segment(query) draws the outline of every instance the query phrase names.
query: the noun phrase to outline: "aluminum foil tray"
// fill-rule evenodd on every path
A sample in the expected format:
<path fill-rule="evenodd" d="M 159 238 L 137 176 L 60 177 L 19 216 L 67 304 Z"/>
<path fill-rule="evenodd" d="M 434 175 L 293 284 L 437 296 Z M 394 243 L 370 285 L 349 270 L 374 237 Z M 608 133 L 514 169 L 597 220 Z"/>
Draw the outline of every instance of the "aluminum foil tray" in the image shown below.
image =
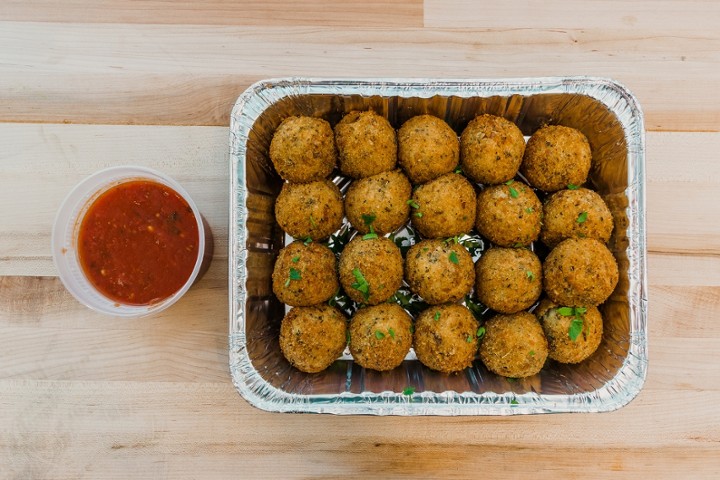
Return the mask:
<path fill-rule="evenodd" d="M 636 396 L 644 383 L 647 366 L 647 291 L 646 266 L 644 139 L 643 115 L 636 100 L 624 87 L 609 79 L 576 77 L 480 80 L 382 79 L 355 80 L 290 78 L 259 81 L 241 95 L 232 110 L 230 131 L 229 360 L 232 379 L 239 393 L 254 406 L 267 411 L 391 415 L 503 415 L 562 412 L 602 412 L 621 408 Z M 274 202 L 282 184 L 267 155 L 274 128 L 288 115 L 322 116 L 333 125 L 348 111 L 369 109 L 386 116 L 395 128 L 414 115 L 429 113 L 444 119 L 459 133 L 479 113 L 495 114 L 513 120 L 527 137 L 543 124 L 561 124 L 581 130 L 588 138 L 594 155 L 589 183 L 602 195 L 612 210 L 616 228 L 609 244 L 619 263 L 620 279 L 617 289 L 601 307 L 605 322 L 603 341 L 595 354 L 577 366 L 549 362 L 537 376 L 511 381 L 488 372 L 479 360 L 461 374 L 444 375 L 425 368 L 410 354 L 400 367 L 385 373 L 363 370 L 346 354 L 323 373 L 307 374 L 293 369 L 283 357 L 278 344 L 279 325 L 286 309 L 272 294 L 271 280 L 274 258 L 287 239 L 274 220 Z"/>

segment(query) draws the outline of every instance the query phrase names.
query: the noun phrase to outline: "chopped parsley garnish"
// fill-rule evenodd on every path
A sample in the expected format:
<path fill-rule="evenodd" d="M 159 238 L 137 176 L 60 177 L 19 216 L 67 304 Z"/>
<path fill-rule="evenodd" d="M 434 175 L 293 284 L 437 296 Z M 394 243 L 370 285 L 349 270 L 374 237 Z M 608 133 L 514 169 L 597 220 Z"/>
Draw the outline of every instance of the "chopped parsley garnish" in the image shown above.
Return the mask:
<path fill-rule="evenodd" d="M 309 216 L 310 223 L 313 228 L 316 228 L 317 226 L 317 225 L 311 213 Z"/>
<path fill-rule="evenodd" d="M 530 356 L 535 356 L 535 351 L 533 350 L 532 349 L 529 353 Z"/>
<path fill-rule="evenodd" d="M 438 321 L 439 320 L 441 315 L 440 311 L 436 311 L 433 318 L 434 318 L 434 321 Z"/>
<path fill-rule="evenodd" d="M 369 296 L 369 290 L 370 286 L 358 268 L 353 269 L 353 274 L 356 280 L 351 286 L 362 293 L 366 301 L 368 300 Z"/>
<path fill-rule="evenodd" d="M 455 264 L 459 264 L 459 259 L 456 253 L 457 252 L 451 251 L 448 258 L 449 258 L 450 261 Z"/>
<path fill-rule="evenodd" d="M 514 183 L 514 179 L 511 179 L 505 182 L 504 183 L 504 184 L 509 186 L 510 185 Z"/>
<path fill-rule="evenodd" d="M 409 199 L 406 203 L 415 209 L 419 209 L 420 207 L 418 203 L 413 199 Z"/>
<path fill-rule="evenodd" d="M 518 242 L 518 243 L 513 244 L 513 248 L 523 248 L 524 246 L 523 244 Z"/>
<path fill-rule="evenodd" d="M 403 391 L 402 393 L 405 395 L 410 396 L 415 393 L 415 387 L 411 386 L 407 386 Z"/>
<path fill-rule="evenodd" d="M 570 316 L 574 317 L 570 325 L 568 332 L 568 336 L 572 341 L 576 341 L 583 329 L 583 315 L 587 312 L 587 308 L 583 307 L 561 307 L 556 310 L 561 316 Z"/>
<path fill-rule="evenodd" d="M 298 256 L 294 256 L 292 259 L 293 264 L 294 263 L 296 263 L 299 261 L 300 257 L 299 254 Z"/>
<path fill-rule="evenodd" d="M 375 239 L 379 238 L 378 237 L 377 233 L 372 232 L 364 235 L 362 237 L 363 240 Z"/>
<path fill-rule="evenodd" d="M 509 187 L 510 196 L 513 198 L 517 198 L 519 197 L 519 193 L 518 192 L 514 187 L 510 186 Z"/>
<path fill-rule="evenodd" d="M 361 217 L 366 226 L 370 227 L 372 224 L 376 219 L 376 215 L 372 214 L 362 214 Z"/>
<path fill-rule="evenodd" d="M 394 329 L 390 328 L 388 329 L 388 333 L 392 339 L 395 339 L 395 333 Z"/>
<path fill-rule="evenodd" d="M 463 172 L 462 168 L 459 166 L 455 168 L 454 173 L 457 174 L 462 174 Z"/>
<path fill-rule="evenodd" d="M 486 331 L 484 327 L 480 326 L 476 333 L 477 338 L 480 339 L 484 337 Z"/>
<path fill-rule="evenodd" d="M 311 237 L 307 237 L 304 242 L 303 242 L 305 246 L 308 246 L 313 241 Z"/>
<path fill-rule="evenodd" d="M 385 334 L 379 330 L 376 330 L 375 332 L 375 336 L 377 339 L 381 339 L 385 338 Z"/>
<path fill-rule="evenodd" d="M 518 405 L 519 403 L 514 397 L 510 402 L 511 405 Z"/>
<path fill-rule="evenodd" d="M 587 220 L 588 214 L 588 213 L 584 211 L 582 212 L 581 212 L 576 221 L 577 223 L 581 224 L 585 222 Z"/>
<path fill-rule="evenodd" d="M 423 214 L 422 212 L 415 212 L 414 215 L 415 216 L 418 218 L 420 218 L 424 215 Z"/>
<path fill-rule="evenodd" d="M 290 268 L 289 273 L 289 278 L 292 280 L 300 280 L 301 278 L 301 272 L 298 270 L 294 268 Z"/>
<path fill-rule="evenodd" d="M 468 335 L 466 341 L 468 343 L 472 343 L 474 340 L 474 336 L 472 335 Z"/>
<path fill-rule="evenodd" d="M 531 207 L 527 207 L 526 209 L 525 207 L 525 212 L 529 214 L 533 213 L 534 211 L 535 210 Z"/>
<path fill-rule="evenodd" d="M 577 185 L 572 184 L 568 184 L 567 187 L 570 190 L 575 190 L 579 189 L 579 186 Z"/>
<path fill-rule="evenodd" d="M 527 277 L 530 281 L 534 281 L 535 277 L 534 273 L 532 271 L 528 270 L 525 272 Z"/>

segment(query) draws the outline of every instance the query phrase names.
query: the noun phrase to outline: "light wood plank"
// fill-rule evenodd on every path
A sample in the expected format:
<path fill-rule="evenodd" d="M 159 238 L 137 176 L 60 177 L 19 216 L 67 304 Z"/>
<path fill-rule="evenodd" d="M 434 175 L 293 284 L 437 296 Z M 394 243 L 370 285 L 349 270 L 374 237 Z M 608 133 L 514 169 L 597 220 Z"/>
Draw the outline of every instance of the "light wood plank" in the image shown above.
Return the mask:
<path fill-rule="evenodd" d="M 717 130 L 720 123 L 720 91 L 715 87 L 720 81 L 720 34 L 716 31 L 696 31 L 691 26 L 669 32 L 665 29 L 611 29 L 569 30 L 547 29 L 480 29 L 474 30 L 345 28 L 341 31 L 322 27 L 244 27 L 172 26 L 112 24 L 108 25 L 0 22 L 5 48 L 0 57 L 0 121 L 212 125 L 227 125 L 231 106 L 246 86 L 262 78 L 283 76 L 402 77 L 452 77 L 481 78 L 580 75 L 610 76 L 627 85 L 638 97 L 646 113 L 648 130 Z"/>
<path fill-rule="evenodd" d="M 238 2 L 223 0 L 202 1 L 202 11 L 198 12 L 198 2 L 191 1 L 145 0 L 130 2 L 118 0 L 101 0 L 97 1 L 77 0 L 64 1 L 61 9 L 53 0 L 42 0 L 30 2 L 19 0 L 4 1 L 2 12 L 2 20 L 63 23 L 64 22 L 106 23 L 171 24 L 238 25 L 260 25 L 264 26 L 291 25 L 399 27 L 418 27 L 423 25 L 423 0 L 400 0 L 389 3 L 382 0 L 345 0 L 341 2 L 332 2 L 312 0 L 245 0 Z"/>
<path fill-rule="evenodd" d="M 474 459 L 481 458 L 484 475 L 515 477 L 534 465 L 534 478 L 551 478 L 589 468 L 601 479 L 620 473 L 626 476 L 652 474 L 653 478 L 706 477 L 717 471 L 713 460 L 720 437 L 717 412 L 687 407 L 680 422 L 675 414 L 682 405 L 705 405 L 714 398 L 706 392 L 654 392 L 641 396 L 619 412 L 600 415 L 562 415 L 503 418 L 423 418 L 413 422 L 405 418 L 343 417 L 304 415 L 274 415 L 257 411 L 243 402 L 228 384 L 154 384 L 127 382 L 44 382 L 1 380 L 0 403 L 10 407 L 0 410 L 0 421 L 13 427 L 17 434 L 0 433 L 0 453 L 10 453 L 12 473 L 35 477 L 73 478 L 122 477 L 147 478 L 178 475 L 217 479 L 228 475 L 263 476 L 283 466 L 293 465 L 292 470 L 283 470 L 283 478 L 332 477 L 345 474 L 423 478 L 463 478 L 472 470 Z M 597 455 L 597 442 L 605 444 L 602 455 Z"/>
<path fill-rule="evenodd" d="M 561 0 L 552 0 L 540 2 L 513 0 L 488 4 L 471 0 L 425 0 L 424 18 L 426 27 L 455 28 L 485 28 L 500 29 L 504 28 L 533 29 L 555 28 L 560 29 L 661 29 L 668 31 L 686 28 L 691 25 L 698 30 L 714 30 L 717 26 L 717 19 L 720 15 L 720 5 L 712 0 L 634 0 L 630 2 L 619 0 L 584 0 L 571 5 Z"/>

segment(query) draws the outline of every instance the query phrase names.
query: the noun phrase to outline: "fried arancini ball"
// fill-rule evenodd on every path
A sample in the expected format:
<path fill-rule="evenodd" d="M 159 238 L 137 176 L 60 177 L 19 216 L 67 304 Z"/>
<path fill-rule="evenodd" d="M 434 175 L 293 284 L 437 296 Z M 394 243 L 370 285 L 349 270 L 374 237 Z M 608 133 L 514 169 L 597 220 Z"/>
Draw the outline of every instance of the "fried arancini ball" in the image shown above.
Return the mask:
<path fill-rule="evenodd" d="M 474 118 L 462 132 L 460 140 L 460 159 L 462 168 L 465 174 L 475 182 L 492 185 L 502 183 L 511 179 L 516 175 L 521 164 L 525 148 L 525 141 L 521 131 L 514 123 L 502 117 L 485 114 Z"/>
<path fill-rule="evenodd" d="M 338 150 L 340 171 L 345 175 L 355 178 L 362 178 L 375 175 L 385 171 L 393 170 L 397 162 L 397 143 L 395 130 L 385 118 L 372 111 L 357 112 L 353 111 L 344 116 L 335 128 L 335 139 Z"/>
<path fill-rule="evenodd" d="M 453 170 L 458 165 L 459 157 L 459 141 L 456 133 L 448 124 L 439 118 L 429 115 L 421 115 L 410 118 L 402 125 L 398 132 L 398 159 L 399 163 L 413 184 L 421 184 L 427 182 Z"/>
<path fill-rule="evenodd" d="M 420 296 L 427 303 L 433 305 L 460 300 L 471 291 L 475 277 L 474 267 L 472 257 L 464 247 L 455 241 L 435 240 L 424 240 L 413 245 L 406 254 L 405 277 L 411 290 Z"/>
<path fill-rule="evenodd" d="M 613 229 L 613 219 L 610 210 L 600 195 L 593 191 L 585 188 L 580 188 L 575 190 L 565 189 L 552 194 L 543 207 L 544 215 L 540 238 L 546 245 L 553 247 L 566 238 L 595 238 L 606 244 L 610 237 Z"/>
<path fill-rule="evenodd" d="M 365 368 L 381 371 L 390 370 L 400 365 L 412 346 L 412 317 L 401 307 L 393 302 L 361 308 L 352 316 L 350 323 L 350 350 L 355 362 Z"/>
<path fill-rule="evenodd" d="M 472 229 L 476 214 L 476 199 L 474 187 L 461 175 L 453 173 L 448 173 L 417 187 L 413 193 L 411 204 L 412 208 L 410 217 L 413 225 L 424 238 L 445 238 L 465 234 Z"/>
<path fill-rule="evenodd" d="M 543 191 L 552 192 L 565 188 L 569 185 L 580 185 L 586 182 L 592 159 L 591 150 L 588 140 L 579 130 L 562 126 L 545 126 L 534 133 L 528 141 L 520 171 L 530 184 Z"/>
<path fill-rule="evenodd" d="M 406 223 L 409 216 L 410 208 L 408 201 L 411 195 L 412 187 L 406 176 L 398 169 L 357 180 L 351 183 L 345 197 L 345 213 L 353 227 L 361 233 L 365 234 L 369 232 L 371 224 L 376 233 L 383 234 L 392 232 Z"/>
<path fill-rule="evenodd" d="M 306 245 L 302 242 L 294 242 L 280 250 L 273 269 L 272 280 L 273 291 L 281 302 L 293 306 L 309 306 L 324 302 L 333 296 L 339 287 L 337 272 L 337 262 L 334 253 L 326 246 L 313 242 Z"/>
<path fill-rule="evenodd" d="M 278 174 L 284 179 L 291 182 L 302 183 L 320 180 L 328 176 L 335 167 L 337 156 L 333 131 L 328 122 L 322 119 L 304 116 L 287 117 L 278 127 L 271 140 L 269 152 L 270 158 Z"/>
<path fill-rule="evenodd" d="M 503 247 L 520 246 L 526 246 L 537 239 L 541 228 L 542 205 L 538 198 L 531 188 L 519 181 L 511 181 L 511 183 L 488 187 L 479 193 L 477 200 L 477 213 L 475 225 L 479 233 L 495 244 Z"/>
<path fill-rule="evenodd" d="M 337 186 L 329 180 L 301 184 L 284 183 L 275 205 L 275 213 L 278 224 L 286 233 L 295 238 L 310 238 L 314 240 L 326 239 L 342 225 L 344 214 L 342 194 Z"/>
<path fill-rule="evenodd" d="M 523 248 L 493 248 L 486 251 L 478 261 L 476 265 L 476 294 L 479 300 L 486 306 L 498 312 L 505 313 L 514 313 L 531 307 L 537 300 L 542 292 L 542 272 L 541 263 L 537 256 L 531 251 Z"/>
<path fill-rule="evenodd" d="M 552 359 L 562 363 L 578 363 L 586 359 L 596 351 L 602 339 L 603 331 L 603 319 L 598 309 L 594 305 L 581 310 L 561 307 L 547 299 L 543 299 L 535 312 L 538 319 L 541 323 L 548 342 L 549 351 L 548 356 Z M 580 321 L 581 331 L 577 332 L 572 331 L 573 321 Z M 574 340 L 572 337 L 574 333 L 578 333 Z"/>
<path fill-rule="evenodd" d="M 479 350 L 481 360 L 490 371 L 504 377 L 519 378 L 535 375 L 542 369 L 548 355 L 548 344 L 540 324 L 533 314 L 526 312 L 519 312 L 514 314 L 504 315 L 497 315 L 485 323 L 485 334 L 481 342 Z"/>
<path fill-rule="evenodd" d="M 554 248 L 546 258 L 543 265 L 544 283 L 544 289 L 550 299 L 561 305 L 575 307 L 584 307 L 597 305 L 605 301 L 612 293 L 618 282 L 619 275 L 617 263 L 613 255 L 604 244 L 597 240 L 587 238 L 575 239 L 571 238 L 563 241 Z"/>
<path fill-rule="evenodd" d="M 422 312 L 418 317 L 415 324 L 414 347 L 418 360 L 427 367 L 445 373 L 457 372 L 471 366 L 478 348 L 477 335 L 479 323 L 465 306 L 454 304 L 446 304 L 429 308 Z"/>
<path fill-rule="evenodd" d="M 340 281 L 345 291 L 353 301 L 363 304 L 374 305 L 384 302 L 394 294 L 402 284 L 403 276 L 403 259 L 399 249 L 390 239 L 383 237 L 364 239 L 359 235 L 353 238 L 345 247 L 340 257 L 339 268 Z"/>
<path fill-rule="evenodd" d="M 330 366 L 342 353 L 346 345 L 347 322 L 345 316 L 337 309 L 324 304 L 310 307 L 296 307 L 291 309 L 282 320 L 279 340 L 281 351 L 290 364 L 301 371 L 309 373 L 319 372 Z"/>

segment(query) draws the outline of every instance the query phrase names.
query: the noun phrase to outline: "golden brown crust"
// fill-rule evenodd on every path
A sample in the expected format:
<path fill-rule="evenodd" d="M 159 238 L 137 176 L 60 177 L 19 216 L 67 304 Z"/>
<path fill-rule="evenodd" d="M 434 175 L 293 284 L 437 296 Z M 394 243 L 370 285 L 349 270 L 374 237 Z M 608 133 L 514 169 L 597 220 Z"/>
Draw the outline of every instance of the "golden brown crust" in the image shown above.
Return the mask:
<path fill-rule="evenodd" d="M 276 130 L 271 141 L 269 152 L 270 158 L 278 174 L 284 179 L 291 182 L 304 183 L 323 179 L 331 173 L 336 163 L 337 156 L 333 132 L 328 122 L 322 119 L 304 116 L 293 116 L 285 119 Z"/>
<path fill-rule="evenodd" d="M 521 378 L 535 375 L 542 369 L 548 354 L 548 345 L 541 326 L 533 314 L 525 312 L 520 312 L 515 314 L 505 315 L 497 315 L 485 323 L 485 334 L 479 347 L 480 358 L 489 370 L 499 375 L 514 378 Z"/>
<path fill-rule="evenodd" d="M 352 318 L 350 324 L 350 350 L 355 362 L 365 368 L 381 371 L 390 370 L 400 365 L 412 346 L 412 319 L 409 314 L 398 305 L 393 303 L 367 307 L 359 309 Z"/>
<path fill-rule="evenodd" d="M 486 306 L 498 312 L 505 313 L 515 313 L 530 307 L 537 301 L 542 291 L 542 272 L 541 263 L 537 256 L 529 250 L 522 248 L 493 248 L 486 251 L 478 261 L 476 265 L 476 294 L 479 300 Z"/>
<path fill-rule="evenodd" d="M 405 278 L 411 290 L 420 296 L 426 302 L 433 305 L 460 300 L 471 291 L 475 278 L 475 272 L 472 258 L 468 251 L 461 245 L 452 241 L 438 240 L 423 240 L 410 248 L 406 256 L 405 273 Z"/>
<path fill-rule="evenodd" d="M 345 201 L 345 212 L 352 226 L 362 234 L 368 233 L 370 229 L 362 215 L 371 216 L 375 218 L 372 225 L 375 232 L 381 234 L 389 233 L 399 228 L 406 223 L 409 217 L 410 209 L 408 202 L 410 198 L 412 187 L 406 176 L 398 169 L 354 181 L 347 190 Z"/>
<path fill-rule="evenodd" d="M 453 170 L 459 164 L 459 141 L 457 135 L 447 123 L 440 119 L 431 115 L 421 115 L 410 118 L 402 125 L 398 132 L 398 162 L 413 184 L 421 184 L 429 181 Z"/>
<path fill-rule="evenodd" d="M 573 341 L 570 336 L 570 327 L 576 315 L 563 315 L 558 312 L 559 306 L 547 299 L 543 299 L 535 312 L 538 319 L 541 323 L 548 342 L 549 352 L 548 356 L 552 359 L 562 363 L 578 363 L 590 357 L 597 349 L 602 339 L 603 331 L 603 319 L 598 309 L 593 306 L 587 307 L 587 311 L 583 314 L 577 314 L 582 321 L 582 331 Z"/>
<path fill-rule="evenodd" d="M 277 222 L 286 233 L 295 238 L 319 240 L 325 239 L 341 227 L 344 215 L 344 211 L 342 195 L 337 185 L 327 179 L 320 181 L 302 184 L 284 183 L 275 205 L 275 213 Z"/>
<path fill-rule="evenodd" d="M 578 306 L 583 307 L 597 305 L 603 302 L 611 295 L 617 284 L 619 276 L 617 262 L 608 248 L 596 239 L 566 239 L 555 247 L 546 258 L 543 265 L 544 281 L 544 289 L 550 299 L 559 304 L 573 307 Z"/>
<path fill-rule="evenodd" d="M 390 239 L 383 237 L 365 240 L 358 235 L 346 245 L 340 257 L 339 268 L 340 281 L 345 291 L 352 300 L 361 304 L 375 305 L 384 302 L 393 295 L 402 284 L 403 276 L 403 259 L 399 249 Z M 367 287 L 363 292 L 362 278 Z"/>
<path fill-rule="evenodd" d="M 345 175 L 355 178 L 362 178 L 375 175 L 385 171 L 393 170 L 397 162 L 397 145 L 396 132 L 385 118 L 372 111 L 357 112 L 353 111 L 344 116 L 335 128 L 335 139 L 338 150 L 340 171 Z"/>
<path fill-rule="evenodd" d="M 477 117 L 470 122 L 461 134 L 460 143 L 460 157 L 462 169 L 467 176 L 476 182 L 490 185 L 502 183 L 513 178 L 517 173 L 521 163 L 525 149 L 525 142 L 522 133 L 516 125 L 505 118 L 492 115 L 485 114 Z"/>
<path fill-rule="evenodd" d="M 595 238 L 606 244 L 612 234 L 613 226 L 612 214 L 600 195 L 593 191 L 585 188 L 580 188 L 576 190 L 561 190 L 551 195 L 543 207 L 544 215 L 540 238 L 546 245 L 553 247 L 566 238 Z"/>
<path fill-rule="evenodd" d="M 417 187 L 412 196 L 413 201 L 410 216 L 413 225 L 424 238 L 446 238 L 467 233 L 472 229 L 476 213 L 476 199 L 474 187 L 461 175 L 453 173 L 448 173 Z"/>
<path fill-rule="evenodd" d="M 322 304 L 311 307 L 297 307 L 290 310 L 284 318 L 281 324 L 279 341 L 281 350 L 286 359 L 296 368 L 304 372 L 313 373 L 320 372 L 332 364 L 342 353 L 346 345 L 347 322 L 345 317 L 338 309 Z"/>
<path fill-rule="evenodd" d="M 336 257 L 328 247 L 314 242 L 306 245 L 301 242 L 294 242 L 280 250 L 275 263 L 272 276 L 273 291 L 280 301 L 291 306 L 309 306 L 324 302 L 333 296 L 339 287 Z"/>
<path fill-rule="evenodd" d="M 447 304 L 429 308 L 419 315 L 415 324 L 414 347 L 418 360 L 430 369 L 448 373 L 459 371 L 465 368 L 470 367 L 478 349 L 477 334 L 479 323 L 468 309 L 461 305 L 453 304 Z"/>
<path fill-rule="evenodd" d="M 510 184 L 502 184 L 486 188 L 478 195 L 477 204 L 477 213 L 475 225 L 479 233 L 495 244 L 503 247 L 526 246 L 538 238 L 541 227 L 542 204 L 531 188 L 522 182 L 514 181 Z"/>
<path fill-rule="evenodd" d="M 582 133 L 575 129 L 563 126 L 554 125 L 544 127 L 535 132 L 528 141 L 520 171 L 534 187 L 547 192 L 552 192 L 565 188 L 570 184 L 581 185 L 585 183 L 590 169 L 592 156 L 590 146 L 587 139 Z"/>

